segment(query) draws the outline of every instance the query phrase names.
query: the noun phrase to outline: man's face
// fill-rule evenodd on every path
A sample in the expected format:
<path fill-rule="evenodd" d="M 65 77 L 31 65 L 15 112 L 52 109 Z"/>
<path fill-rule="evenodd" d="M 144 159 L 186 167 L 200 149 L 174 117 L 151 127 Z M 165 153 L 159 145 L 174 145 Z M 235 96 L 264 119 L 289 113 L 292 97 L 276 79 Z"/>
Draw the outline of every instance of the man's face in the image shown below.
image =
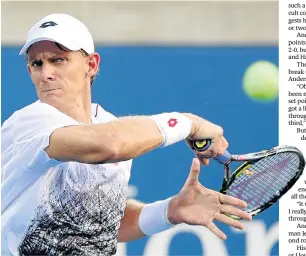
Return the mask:
<path fill-rule="evenodd" d="M 54 42 L 46 41 L 34 43 L 30 48 L 27 55 L 28 69 L 32 80 L 36 88 L 38 97 L 41 101 L 55 106 L 62 102 L 71 103 L 71 101 L 77 101 L 83 98 L 85 93 L 90 87 L 90 77 L 88 73 L 92 74 L 90 56 L 85 56 L 79 51 L 70 51 L 63 47 L 59 48 Z"/>

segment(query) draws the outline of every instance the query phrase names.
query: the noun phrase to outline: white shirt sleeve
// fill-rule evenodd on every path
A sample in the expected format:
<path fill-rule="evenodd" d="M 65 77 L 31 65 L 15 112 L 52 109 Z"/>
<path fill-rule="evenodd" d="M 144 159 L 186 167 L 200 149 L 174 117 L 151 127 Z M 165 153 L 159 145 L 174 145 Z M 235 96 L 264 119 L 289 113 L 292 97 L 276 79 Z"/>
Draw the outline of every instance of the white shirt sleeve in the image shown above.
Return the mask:
<path fill-rule="evenodd" d="M 2 211 L 26 189 L 37 181 L 50 168 L 62 163 L 50 158 L 44 150 L 49 144 L 49 137 L 55 129 L 66 126 L 75 125 L 82 125 L 76 121 L 51 106 L 40 102 L 36 102 L 19 111 L 15 112 L 13 116 L 2 125 L 2 157 L 4 161 L 2 163 L 2 184 L 1 189 L 3 197 Z"/>
<path fill-rule="evenodd" d="M 45 152 L 44 150 L 49 144 L 49 138 L 52 133 L 58 128 L 73 125 L 79 125 L 79 123 L 70 117 L 62 113 L 55 108 L 47 104 L 43 103 L 34 103 L 33 105 L 15 117 L 15 121 L 12 127 L 12 133 L 14 141 L 14 156 L 22 155 L 23 161 L 27 160 L 27 168 L 33 165 L 41 153 Z"/>

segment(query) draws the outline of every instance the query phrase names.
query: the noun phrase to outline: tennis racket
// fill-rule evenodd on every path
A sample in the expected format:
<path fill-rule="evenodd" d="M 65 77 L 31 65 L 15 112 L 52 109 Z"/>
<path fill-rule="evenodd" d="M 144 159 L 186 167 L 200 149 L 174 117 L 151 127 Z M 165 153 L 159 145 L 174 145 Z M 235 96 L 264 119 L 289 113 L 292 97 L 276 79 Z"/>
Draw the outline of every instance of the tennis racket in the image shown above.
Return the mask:
<path fill-rule="evenodd" d="M 227 151 L 222 155 L 213 159 L 224 165 L 224 177 L 220 192 L 240 199 L 246 201 L 248 205 L 244 210 L 253 216 L 257 215 L 270 207 L 280 199 L 296 182 L 302 174 L 305 167 L 305 160 L 301 151 L 293 146 L 278 146 L 271 149 L 258 152 L 240 155 L 232 155 Z M 209 148 L 211 140 L 203 140 L 201 141 L 193 141 L 192 145 L 197 151 L 202 152 Z M 234 171 L 231 176 L 230 167 L 231 162 L 244 162 Z M 235 219 L 239 218 L 235 216 L 230 216 Z"/>

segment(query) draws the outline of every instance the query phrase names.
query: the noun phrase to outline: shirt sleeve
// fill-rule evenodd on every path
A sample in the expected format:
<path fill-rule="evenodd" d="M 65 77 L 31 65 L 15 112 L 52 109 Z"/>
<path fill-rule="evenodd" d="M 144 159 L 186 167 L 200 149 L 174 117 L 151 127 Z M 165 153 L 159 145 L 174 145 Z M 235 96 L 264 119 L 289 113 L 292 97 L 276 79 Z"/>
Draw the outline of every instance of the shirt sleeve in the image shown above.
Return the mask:
<path fill-rule="evenodd" d="M 6 145 L 6 151 L 10 151 L 8 158 L 3 166 L 3 170 L 6 174 L 1 187 L 3 203 L 1 207 L 3 211 L 27 189 L 44 175 L 48 169 L 63 163 L 54 159 L 49 158 L 48 154 L 44 150 L 49 144 L 49 138 L 53 131 L 62 127 L 74 125 L 82 125 L 73 119 L 57 110 L 57 109 L 47 104 L 41 103 L 35 103 L 19 111 L 14 113 L 14 117 L 11 122 L 4 125 L 3 130 L 12 137 L 11 144 L 13 145 Z"/>
<path fill-rule="evenodd" d="M 43 154 L 46 161 L 52 160 L 47 155 L 44 150 L 49 144 L 49 137 L 56 129 L 68 126 L 81 124 L 70 117 L 62 113 L 55 108 L 47 104 L 43 103 L 38 104 L 30 108 L 16 116 L 12 131 L 14 142 L 14 156 L 22 155 L 23 161 L 27 160 L 27 167 L 33 166 L 38 159 L 39 155 Z M 55 161 L 52 162 L 56 163 Z"/>

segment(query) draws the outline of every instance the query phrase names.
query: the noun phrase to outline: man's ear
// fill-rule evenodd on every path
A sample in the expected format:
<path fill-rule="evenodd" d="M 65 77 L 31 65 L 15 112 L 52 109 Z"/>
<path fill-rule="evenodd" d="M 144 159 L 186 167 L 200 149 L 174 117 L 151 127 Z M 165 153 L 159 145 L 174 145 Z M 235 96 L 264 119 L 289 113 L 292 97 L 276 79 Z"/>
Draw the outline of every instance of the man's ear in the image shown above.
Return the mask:
<path fill-rule="evenodd" d="M 100 55 L 98 53 L 94 53 L 90 55 L 89 56 L 89 60 L 88 65 L 89 63 L 89 68 L 87 74 L 87 75 L 91 77 L 95 76 L 98 72 L 99 71 L 100 59 Z"/>

